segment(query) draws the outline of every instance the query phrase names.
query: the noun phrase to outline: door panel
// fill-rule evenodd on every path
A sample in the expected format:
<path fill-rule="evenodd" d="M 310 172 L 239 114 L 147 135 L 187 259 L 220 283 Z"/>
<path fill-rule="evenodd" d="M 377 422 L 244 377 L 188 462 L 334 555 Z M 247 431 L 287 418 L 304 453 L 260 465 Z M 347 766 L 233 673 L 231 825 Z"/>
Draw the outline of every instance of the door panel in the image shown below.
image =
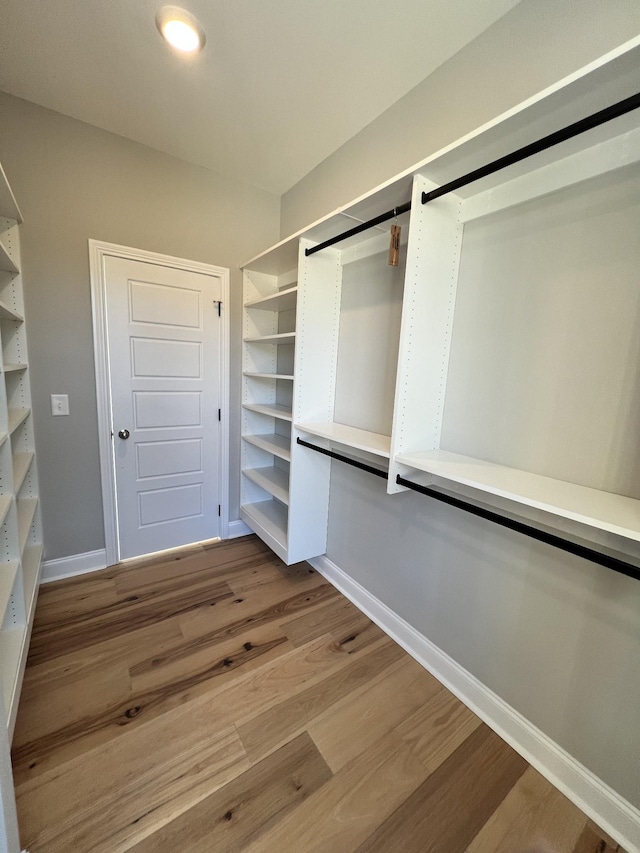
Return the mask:
<path fill-rule="evenodd" d="M 108 335 L 119 546 L 122 559 L 219 536 L 219 470 L 219 318 L 213 302 L 220 299 L 221 285 L 219 277 L 109 256 L 105 259 Z M 117 437 L 120 430 L 130 431 L 127 439 Z"/>

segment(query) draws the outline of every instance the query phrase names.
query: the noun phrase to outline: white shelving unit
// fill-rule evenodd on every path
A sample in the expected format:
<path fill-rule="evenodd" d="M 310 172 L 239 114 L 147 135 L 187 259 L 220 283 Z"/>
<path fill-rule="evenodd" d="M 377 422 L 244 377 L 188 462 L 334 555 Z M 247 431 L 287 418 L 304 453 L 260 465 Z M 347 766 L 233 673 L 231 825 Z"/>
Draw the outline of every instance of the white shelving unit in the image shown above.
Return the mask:
<path fill-rule="evenodd" d="M 23 220 L 3 171 L 0 167 L 0 331 L 2 380 L 0 384 L 0 681 L 5 722 L 10 740 L 13 731 L 33 620 L 41 569 L 43 548 L 29 381 L 28 359 L 20 259 L 18 225 Z"/>
<path fill-rule="evenodd" d="M 288 562 L 325 552 L 330 460 L 295 443 L 297 438 L 373 461 L 389 460 L 388 492 L 403 492 L 395 477 L 431 481 L 498 507 L 563 528 L 574 523 L 583 538 L 609 543 L 637 557 L 640 538 L 640 461 L 637 414 L 640 409 L 637 339 L 640 202 L 640 110 L 633 111 L 424 205 L 421 195 L 640 91 L 640 47 L 625 47 L 533 98 L 247 263 L 245 271 L 243 519 Z M 400 218 L 404 237 L 399 269 L 387 266 L 390 221 L 307 256 L 306 250 L 411 199 L 411 213 Z M 295 358 L 280 355 L 282 343 L 295 341 Z M 294 323 L 281 322 L 295 300 Z M 287 505 L 282 473 L 288 469 Z"/>

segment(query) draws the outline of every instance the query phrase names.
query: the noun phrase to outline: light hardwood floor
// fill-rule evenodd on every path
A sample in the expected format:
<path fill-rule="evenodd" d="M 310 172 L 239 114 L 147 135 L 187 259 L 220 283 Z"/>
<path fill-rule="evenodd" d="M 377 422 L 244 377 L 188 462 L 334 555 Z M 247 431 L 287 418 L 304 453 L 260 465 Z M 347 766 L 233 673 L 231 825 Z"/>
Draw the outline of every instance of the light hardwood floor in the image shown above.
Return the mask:
<path fill-rule="evenodd" d="M 42 587 L 13 745 L 14 766 L 22 841 L 31 853 L 118 853 L 227 853 L 234 851 L 281 853 L 396 853 L 517 853 L 613 853 L 620 849 L 483 723 L 305 563 L 286 568 L 255 536 L 203 548 L 198 547 Z"/>

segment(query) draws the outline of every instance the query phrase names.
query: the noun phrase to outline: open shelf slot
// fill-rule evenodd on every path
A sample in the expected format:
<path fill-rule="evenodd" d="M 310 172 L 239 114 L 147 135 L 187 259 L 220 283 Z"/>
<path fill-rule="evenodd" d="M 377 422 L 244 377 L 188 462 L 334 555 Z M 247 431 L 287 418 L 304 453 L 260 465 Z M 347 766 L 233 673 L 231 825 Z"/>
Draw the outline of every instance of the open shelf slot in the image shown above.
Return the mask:
<path fill-rule="evenodd" d="M 277 457 L 286 461 L 290 461 L 291 457 L 291 453 L 290 446 L 291 442 L 290 437 L 272 433 L 266 434 L 246 434 L 242 436 L 244 441 L 269 453 Z"/>
<path fill-rule="evenodd" d="M 13 454 L 14 493 L 18 493 L 32 464 L 34 457 L 34 452 L 18 452 Z"/>
<path fill-rule="evenodd" d="M 296 423 L 296 428 L 305 433 L 327 439 L 344 446 L 374 454 L 388 459 L 390 455 L 390 436 L 371 432 L 339 423 Z"/>
<path fill-rule="evenodd" d="M 243 471 L 244 476 L 276 498 L 286 506 L 289 502 L 289 476 L 288 472 L 280 468 L 273 466 L 266 466 L 257 468 L 247 469 Z"/>
<path fill-rule="evenodd" d="M 16 221 L 18 223 L 22 222 L 22 216 L 13 192 L 9 184 L 2 166 L 0 164 L 0 217 Z"/>
<path fill-rule="evenodd" d="M 243 375 L 248 378 L 265 379 L 274 379 L 288 381 L 293 381 L 294 377 L 295 376 L 288 374 L 270 373 L 252 372 L 244 372 Z"/>
<path fill-rule="evenodd" d="M 14 273 L 18 273 L 20 271 L 18 266 L 12 258 L 2 240 L 0 240 L 0 270 Z"/>
<path fill-rule="evenodd" d="M 244 403 L 243 408 L 250 411 L 276 418 L 282 420 L 292 422 L 292 410 L 284 406 L 277 404 L 268 404 Z"/>
<path fill-rule="evenodd" d="M 14 310 L 4 301 L 0 300 L 0 319 L 13 321 L 20 322 L 24 322 L 24 317 L 18 312 Z"/>
<path fill-rule="evenodd" d="M 0 624 L 4 623 L 6 613 L 14 587 L 19 565 L 18 561 L 13 560 L 0 564 Z"/>
<path fill-rule="evenodd" d="M 11 408 L 8 413 L 9 429 L 10 434 L 14 433 L 25 421 L 28 417 L 31 411 L 30 408 Z"/>
<path fill-rule="evenodd" d="M 23 554 L 29 535 L 32 523 L 33 523 L 38 503 L 38 498 L 19 498 L 17 502 L 18 524 L 18 533 L 20 554 Z"/>
<path fill-rule="evenodd" d="M 250 301 L 245 304 L 246 308 L 274 311 L 282 311 L 296 309 L 298 288 L 295 286 L 290 288 L 284 289 L 274 294 L 263 297 Z"/>
<path fill-rule="evenodd" d="M 295 335 L 294 331 L 289 333 L 281 333 L 257 336 L 253 337 L 245 337 L 244 339 L 245 343 L 274 344 L 291 344 L 295 343 Z"/>
<path fill-rule="evenodd" d="M 4 373 L 18 372 L 26 370 L 28 366 L 26 363 L 6 363 L 5 361 L 4 368 Z"/>
<path fill-rule="evenodd" d="M 273 499 L 242 505 L 240 509 L 240 516 L 274 551 L 283 561 L 287 562 L 287 534 L 288 516 L 286 506 Z"/>
<path fill-rule="evenodd" d="M 23 659 L 23 652 L 27 634 L 27 626 L 23 624 L 15 626 L 1 632 L 0 639 L 2 650 L 2 665 L 0 669 L 0 676 L 7 715 L 10 720 L 15 718 L 16 707 L 18 696 L 18 681 L 21 674 L 21 663 Z"/>
<path fill-rule="evenodd" d="M 24 551 L 22 562 L 24 581 L 25 604 L 28 619 L 32 614 L 36 590 L 40 579 L 43 551 L 43 544 L 35 544 L 27 546 Z"/>
<path fill-rule="evenodd" d="M 3 525 L 13 501 L 13 495 L 0 495 L 0 525 Z"/>

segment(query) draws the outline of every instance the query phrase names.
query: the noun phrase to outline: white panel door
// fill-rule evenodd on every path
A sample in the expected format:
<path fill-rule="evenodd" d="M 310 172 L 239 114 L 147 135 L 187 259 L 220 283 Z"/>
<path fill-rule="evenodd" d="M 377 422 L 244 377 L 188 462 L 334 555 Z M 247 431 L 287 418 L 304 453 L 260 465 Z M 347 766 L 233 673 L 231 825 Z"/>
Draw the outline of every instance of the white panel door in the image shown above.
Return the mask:
<path fill-rule="evenodd" d="M 105 258 L 106 299 L 118 532 L 120 560 L 219 536 L 219 458 L 220 320 L 216 304 L 221 298 L 221 282 L 218 277 L 150 263 L 109 256 Z"/>

